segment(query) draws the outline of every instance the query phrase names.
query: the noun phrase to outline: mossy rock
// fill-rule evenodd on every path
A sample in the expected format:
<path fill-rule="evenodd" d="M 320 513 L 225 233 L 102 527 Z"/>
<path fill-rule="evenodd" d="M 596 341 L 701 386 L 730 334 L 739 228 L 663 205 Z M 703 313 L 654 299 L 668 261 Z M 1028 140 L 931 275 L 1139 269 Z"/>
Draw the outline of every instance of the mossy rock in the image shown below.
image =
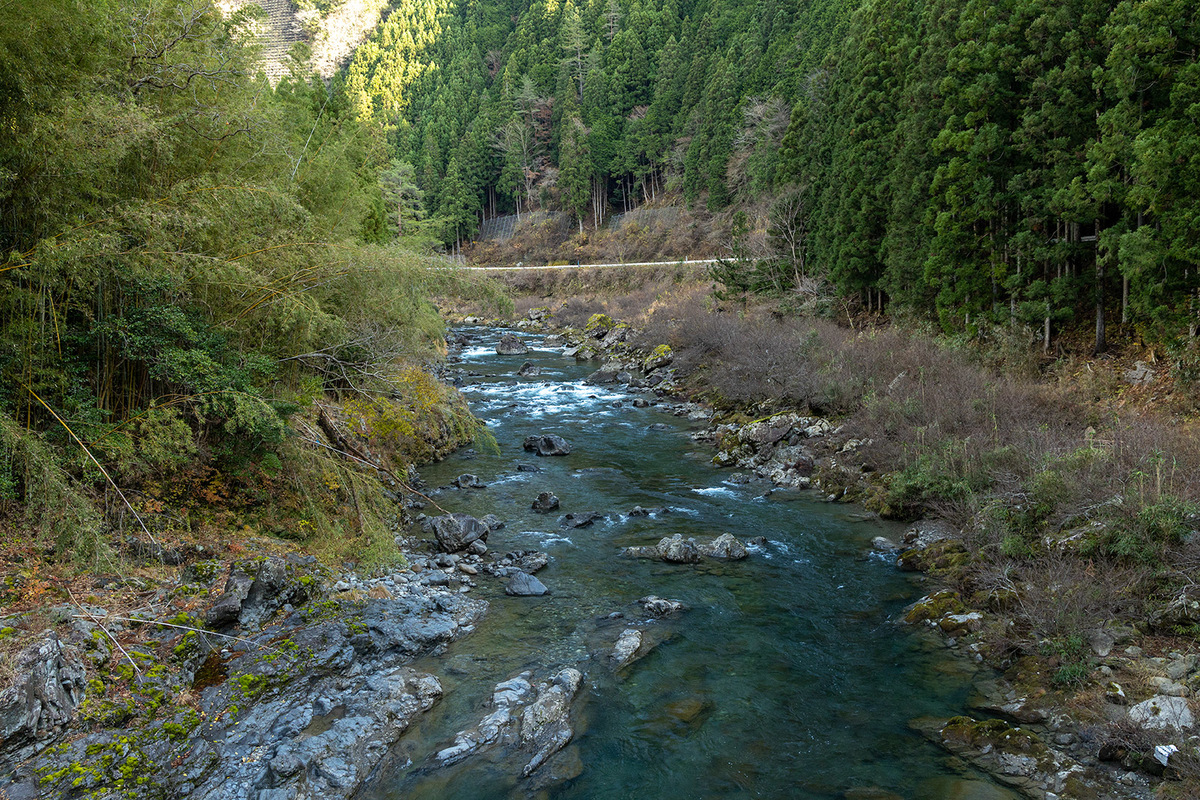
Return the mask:
<path fill-rule="evenodd" d="M 914 548 L 903 552 L 898 559 L 898 567 L 906 571 L 922 571 L 937 574 L 955 573 L 970 564 L 971 556 L 961 541 L 954 539 L 942 539 L 923 548 Z"/>
<path fill-rule="evenodd" d="M 181 576 L 181 583 L 209 586 L 218 578 L 221 570 L 221 563 L 215 559 L 194 562 L 185 567 Z"/>
<path fill-rule="evenodd" d="M 915 624 L 928 620 L 937 620 L 948 614 L 956 614 L 963 613 L 966 609 L 958 593 L 950 590 L 940 591 L 921 599 L 910 608 L 905 617 L 906 623 Z"/>
<path fill-rule="evenodd" d="M 658 368 L 669 365 L 673 360 L 674 356 L 672 348 L 666 344 L 661 344 L 654 349 L 643 361 L 643 371 L 648 373 Z"/>
<path fill-rule="evenodd" d="M 614 321 L 608 315 L 601 313 L 597 313 L 590 317 L 584 328 L 584 334 L 594 338 L 603 338 L 614 326 Z"/>
<path fill-rule="evenodd" d="M 978 721 L 968 716 L 960 716 L 950 719 L 942 729 L 941 733 L 944 741 L 952 745 L 957 744 L 970 747 L 978 751 L 990 745 L 995 752 L 1027 755 L 1040 759 L 1048 755 L 1048 749 L 1037 736 L 1020 728 L 1014 728 L 1001 719 L 989 719 Z"/>

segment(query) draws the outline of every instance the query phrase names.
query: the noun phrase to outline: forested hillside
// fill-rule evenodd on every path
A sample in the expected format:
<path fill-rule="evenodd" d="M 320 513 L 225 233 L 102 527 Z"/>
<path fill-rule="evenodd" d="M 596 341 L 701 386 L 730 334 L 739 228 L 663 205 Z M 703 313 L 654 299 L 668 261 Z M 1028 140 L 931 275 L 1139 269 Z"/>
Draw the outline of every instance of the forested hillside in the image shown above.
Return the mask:
<path fill-rule="evenodd" d="M 808 3 L 648 0 L 473 2 L 403 0 L 350 65 L 345 85 L 358 118 L 378 121 L 389 129 L 395 204 L 402 218 L 422 217 L 451 246 L 471 238 L 486 217 L 541 208 L 566 212 L 579 230 L 602 226 L 609 214 L 648 204 L 729 210 L 736 260 L 719 274 L 731 291 L 785 292 L 826 279 L 870 309 L 902 306 L 936 315 L 945 329 L 975 331 L 988 324 L 1029 326 L 1048 348 L 1063 326 L 1095 326 L 1095 346 L 1102 350 L 1113 320 L 1154 342 L 1194 336 L 1200 316 L 1200 64 L 1200 11 L 1182 0 L 974 1 L 818 0 Z"/>
<path fill-rule="evenodd" d="M 718 209 L 770 192 L 778 180 L 779 147 L 793 100 L 804 92 L 831 43 L 838 41 L 854 0 L 819 0 L 801 5 L 765 0 L 752 2 L 576 0 L 499 3 L 402 0 L 370 41 L 357 51 L 347 74 L 347 91 L 360 118 L 379 120 L 390 127 L 397 183 L 413 187 L 404 196 L 422 200 L 448 244 L 473 236 L 482 217 L 546 207 L 565 210 L 582 227 L 603 224 L 607 214 L 670 198 Z"/>
<path fill-rule="evenodd" d="M 435 382 L 412 370 L 441 344 L 441 320 L 425 298 L 431 282 L 418 255 L 379 244 L 391 240 L 377 176 L 387 161 L 384 140 L 318 79 L 285 78 L 272 90 L 249 47 L 253 5 L 228 18 L 202 0 L 142 0 L 132 3 L 48 0 L 0 4 L 0 471 L 0 531 L 22 530 L 15 538 L 0 537 L 0 556 L 25 551 L 40 533 L 55 534 L 44 547 L 79 556 L 104 550 L 93 500 L 141 534 L 166 512 L 174 525 L 190 529 L 210 512 L 188 513 L 211 503 L 215 513 L 260 508 L 264 528 L 303 538 L 353 493 L 352 476 L 287 430 L 287 419 L 325 397 L 356 398 L 355 415 L 364 425 L 382 418 L 397 437 L 416 434 L 420 413 L 443 398 Z M 346 533 L 370 520 L 359 494 Z"/>
<path fill-rule="evenodd" d="M 1200 7 L 1184 0 L 936 1 L 871 0 L 853 18 L 846 40 L 797 99 L 787 137 L 782 180 L 800 194 L 808 263 L 849 292 L 935 312 L 946 329 L 975 331 L 980 323 L 1022 323 L 1040 331 L 1046 348 L 1061 325 L 1095 319 L 1095 349 L 1103 349 L 1111 321 L 1126 322 L 1148 339 L 1178 350 L 1196 335 L 1200 303 Z"/>

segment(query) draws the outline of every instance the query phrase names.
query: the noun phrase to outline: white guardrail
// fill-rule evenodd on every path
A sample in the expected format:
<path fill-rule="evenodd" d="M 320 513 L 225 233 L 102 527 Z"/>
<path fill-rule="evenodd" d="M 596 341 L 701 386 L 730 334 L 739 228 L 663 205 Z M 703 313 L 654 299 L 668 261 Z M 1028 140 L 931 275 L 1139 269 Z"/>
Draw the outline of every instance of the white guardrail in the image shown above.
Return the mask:
<path fill-rule="evenodd" d="M 467 269 L 486 271 L 538 270 L 555 269 L 573 269 L 638 266 L 670 266 L 703 265 L 717 263 L 720 259 L 706 259 L 704 260 L 687 260 L 648 262 L 624 262 L 600 264 L 527 265 L 519 264 L 512 266 L 466 266 Z"/>

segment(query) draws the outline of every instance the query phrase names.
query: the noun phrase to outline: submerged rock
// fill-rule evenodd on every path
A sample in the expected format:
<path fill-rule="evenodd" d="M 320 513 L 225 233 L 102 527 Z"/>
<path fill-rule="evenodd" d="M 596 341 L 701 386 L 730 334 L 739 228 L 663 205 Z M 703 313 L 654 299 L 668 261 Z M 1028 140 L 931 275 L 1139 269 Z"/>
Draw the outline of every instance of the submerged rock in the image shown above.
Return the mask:
<path fill-rule="evenodd" d="M 558 521 L 560 526 L 564 528 L 576 529 L 592 525 L 595 521 L 604 519 L 606 515 L 596 512 L 581 512 L 577 513 L 570 513 L 560 517 Z"/>
<path fill-rule="evenodd" d="M 568 442 L 560 436 L 553 434 L 527 436 L 523 443 L 523 450 L 534 452 L 539 456 L 566 456 L 572 451 Z"/>
<path fill-rule="evenodd" d="M 537 366 L 530 361 L 525 361 L 517 371 L 517 375 L 523 377 L 535 377 L 541 375 L 541 368 Z"/>
<path fill-rule="evenodd" d="M 636 506 L 628 512 L 628 517 L 638 517 L 661 516 L 670 513 L 670 508 L 664 507 L 644 508 L 640 506 Z"/>

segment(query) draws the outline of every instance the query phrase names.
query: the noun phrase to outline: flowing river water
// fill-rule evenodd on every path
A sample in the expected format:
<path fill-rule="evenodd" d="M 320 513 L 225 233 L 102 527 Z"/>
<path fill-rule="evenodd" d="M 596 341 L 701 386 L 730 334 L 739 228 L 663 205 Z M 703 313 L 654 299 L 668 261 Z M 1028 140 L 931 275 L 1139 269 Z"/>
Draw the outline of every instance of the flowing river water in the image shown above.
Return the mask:
<path fill-rule="evenodd" d="M 429 768 L 429 756 L 485 715 L 493 685 L 528 669 L 541 679 L 567 665 L 585 672 L 572 745 L 583 768 L 577 777 L 542 791 L 549 798 L 943 798 L 1007 800 L 1016 796 L 958 762 L 909 728 L 914 717 L 964 714 L 976 668 L 927 637 L 896 623 L 905 605 L 924 593 L 920 580 L 867 551 L 874 535 L 899 536 L 901 527 L 868 519 L 855 507 L 822 502 L 815 494 L 775 491 L 762 482 L 737 483 L 710 463 L 711 451 L 687 435 L 701 426 L 656 407 L 635 409 L 626 391 L 583 383 L 592 368 L 543 345 L 541 336 L 521 334 L 533 349 L 527 356 L 497 356 L 498 331 L 468 328 L 462 366 L 478 374 L 462 391 L 495 436 L 499 452 L 463 451 L 421 473 L 430 487 L 446 486 L 462 472 L 478 475 L 486 489 L 442 489 L 433 498 L 448 511 L 496 515 L 508 523 L 489 537 L 491 551 L 543 550 L 551 560 L 537 575 L 552 591 L 546 597 L 506 597 L 500 581 L 481 575 L 475 593 L 492 604 L 477 632 L 413 666 L 439 676 L 446 695 L 400 742 L 392 766 L 365 796 L 371 800 L 484 800 L 527 796 L 525 783 L 485 754 L 445 769 Z M 727 531 L 744 540 L 767 537 L 744 561 L 678 565 L 622 557 L 618 551 L 677 533 L 707 541 Z M 658 645 L 645 657 L 615 674 L 604 658 L 630 619 L 609 619 L 614 611 L 638 617 L 637 599 L 651 594 L 683 601 L 689 610 L 646 627 Z M 539 458 L 521 450 L 526 435 L 556 432 L 574 448 L 567 457 Z M 558 515 L 588 510 L 607 515 L 589 528 L 560 528 Z M 562 509 L 542 516 L 530 504 L 541 490 L 558 495 Z M 542 368 L 540 377 L 516 376 L 527 358 Z M 668 510 L 646 517 L 628 515 L 635 506 Z M 518 471 L 518 464 L 534 464 L 540 472 Z"/>

